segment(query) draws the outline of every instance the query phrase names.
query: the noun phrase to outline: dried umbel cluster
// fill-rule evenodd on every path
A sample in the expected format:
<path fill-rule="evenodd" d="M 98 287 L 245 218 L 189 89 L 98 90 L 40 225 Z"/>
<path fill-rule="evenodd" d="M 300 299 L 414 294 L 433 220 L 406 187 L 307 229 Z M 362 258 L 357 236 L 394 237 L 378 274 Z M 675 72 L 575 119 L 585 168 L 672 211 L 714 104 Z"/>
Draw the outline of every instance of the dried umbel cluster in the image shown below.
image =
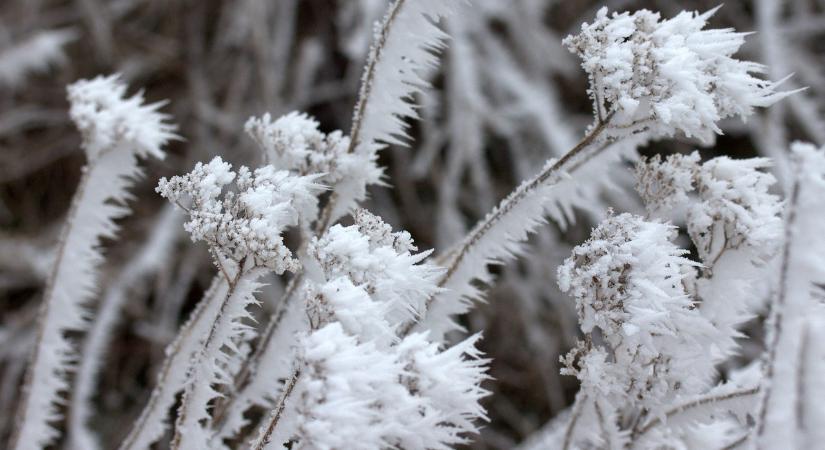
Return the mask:
<path fill-rule="evenodd" d="M 317 175 L 298 176 L 267 166 L 251 171 L 242 165 L 237 172 L 232 171 L 231 165 L 216 157 L 207 164 L 198 163 L 190 174 L 160 180 L 157 190 L 161 195 L 185 209 L 189 215 L 189 219 L 184 225 L 194 242 L 205 241 L 215 253 L 219 265 L 224 258 L 239 263 L 246 258 L 254 260 L 255 265 L 268 267 L 280 274 L 286 271 L 296 272 L 299 267 L 291 252 L 283 243 L 282 234 L 287 227 L 311 222 L 317 214 L 317 195 L 323 188 L 316 183 Z M 228 186 L 234 181 L 236 191 L 229 190 Z"/>
<path fill-rule="evenodd" d="M 713 325 L 700 315 L 682 282 L 686 269 L 695 264 L 683 256 L 687 252 L 673 244 L 676 233 L 675 227 L 659 222 L 651 222 L 629 213 L 607 218 L 594 229 L 589 240 L 573 249 L 573 253 L 558 270 L 559 287 L 575 299 L 581 329 L 587 337 L 586 344 L 582 344 L 563 360 L 567 366 L 566 373 L 578 376 L 586 390 L 590 390 L 617 408 L 626 408 L 628 404 L 657 414 L 674 398 L 697 392 L 707 384 L 710 372 L 706 356 L 712 343 L 708 338 L 713 334 Z"/>
<path fill-rule="evenodd" d="M 439 290 L 435 285 L 437 277 L 443 270 L 427 263 L 421 264 L 432 252 L 411 253 L 416 250 L 408 233 L 404 232 L 391 233 L 391 228 L 377 217 L 364 210 L 357 210 L 355 218 L 355 224 L 347 227 L 335 225 L 323 236 L 310 242 L 307 253 L 309 257 L 306 267 L 308 277 L 313 280 L 328 282 L 343 278 L 358 286 L 376 300 L 386 305 L 387 311 L 398 323 L 417 320 L 423 314 L 426 301 Z"/>
<path fill-rule="evenodd" d="M 702 162 L 697 153 L 642 159 L 636 167 L 636 187 L 648 210 L 647 219 L 629 214 L 611 215 L 594 229 L 589 240 L 573 249 L 572 256 L 558 269 L 559 287 L 575 299 L 584 340 L 563 359 L 565 373 L 578 377 L 582 387 L 573 414 L 597 421 L 603 431 L 601 436 L 575 431 L 575 419 L 567 429 L 568 441 L 608 447 L 627 445 L 640 448 L 714 448 L 755 438 L 754 419 L 747 414 L 754 409 L 761 379 L 758 365 L 727 374 L 728 382 L 715 384 L 717 366 L 738 352 L 741 325 L 755 314 L 759 306 L 753 299 L 772 295 L 764 280 L 772 278 L 773 259 L 783 239 L 783 202 L 770 191 L 776 180 L 765 171 L 770 162 L 763 158 L 735 160 L 724 156 Z M 688 251 L 673 244 L 678 230 L 662 218 L 685 222 L 688 234 L 697 249 L 698 262 L 687 258 Z"/>
<path fill-rule="evenodd" d="M 699 165 L 700 157 L 698 152 L 694 152 L 689 155 L 673 154 L 663 160 L 659 154 L 647 159 L 643 159 L 637 164 L 635 174 L 636 180 L 635 187 L 646 207 L 648 213 L 656 217 L 665 215 L 675 208 L 686 205 L 689 199 L 688 193 L 693 191 Z"/>
<path fill-rule="evenodd" d="M 318 174 L 322 183 L 328 186 L 332 186 L 346 179 L 364 179 L 370 184 L 379 183 L 382 172 L 373 159 L 352 152 L 350 138 L 337 130 L 326 135 L 318 129 L 319 123 L 307 114 L 296 112 L 292 112 L 273 121 L 270 115 L 266 114 L 259 118 L 250 118 L 245 125 L 245 130 L 261 148 L 266 162 L 281 169 L 289 170 L 299 175 Z"/>
<path fill-rule="evenodd" d="M 731 29 L 703 29 L 717 8 L 701 14 L 684 12 L 662 21 L 659 14 L 646 10 L 608 14 L 607 7 L 599 10 L 593 23 L 583 23 L 581 33 L 565 38 L 564 44 L 582 59 L 582 66 L 589 76 L 591 84 L 590 93 L 600 120 L 614 113 L 613 124 L 619 129 L 645 129 L 656 135 L 671 136 L 677 131 L 709 143 L 720 130 L 716 124 L 719 120 L 734 116 L 745 118 L 752 114 L 754 107 L 767 107 L 788 94 L 776 92 L 777 83 L 757 78 L 750 74 L 765 72 L 764 67 L 753 62 L 736 60 L 733 56 L 743 44 L 746 33 L 738 33 Z"/>

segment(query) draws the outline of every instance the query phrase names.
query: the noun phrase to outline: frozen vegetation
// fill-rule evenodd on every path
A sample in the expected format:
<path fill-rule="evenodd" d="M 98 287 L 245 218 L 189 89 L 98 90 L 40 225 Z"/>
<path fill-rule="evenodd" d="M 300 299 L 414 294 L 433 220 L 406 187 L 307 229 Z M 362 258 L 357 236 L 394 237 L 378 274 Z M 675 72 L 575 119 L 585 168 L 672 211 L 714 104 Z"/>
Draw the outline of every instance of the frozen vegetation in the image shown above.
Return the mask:
<path fill-rule="evenodd" d="M 727 25 L 744 21 L 739 10 L 680 11 L 670 1 L 658 12 L 562 2 L 474 0 L 355 0 L 331 7 L 322 2 L 246 0 L 229 4 L 85 0 L 74 3 L 12 1 L 0 11 L 0 145 L 6 147 L 0 259 L 4 296 L 0 326 L 0 443 L 8 449 L 435 449 L 462 448 L 579 449 L 815 449 L 825 441 L 825 246 L 825 131 L 821 45 L 812 44 L 825 22 L 825 3 L 794 1 L 788 12 L 770 0 L 756 1 L 745 32 Z M 50 143 L 52 154 L 67 146 L 83 150 L 51 157 L 75 178 L 49 181 L 49 165 L 32 146 Z M 36 205 L 44 188 L 60 212 L 44 227 Z M 564 30 L 551 14 L 579 17 L 576 26 Z M 134 50 L 124 43 L 130 34 L 152 49 Z M 65 85 L 67 104 L 53 101 L 55 86 Z M 36 31 L 5 27 L 13 17 Z"/>

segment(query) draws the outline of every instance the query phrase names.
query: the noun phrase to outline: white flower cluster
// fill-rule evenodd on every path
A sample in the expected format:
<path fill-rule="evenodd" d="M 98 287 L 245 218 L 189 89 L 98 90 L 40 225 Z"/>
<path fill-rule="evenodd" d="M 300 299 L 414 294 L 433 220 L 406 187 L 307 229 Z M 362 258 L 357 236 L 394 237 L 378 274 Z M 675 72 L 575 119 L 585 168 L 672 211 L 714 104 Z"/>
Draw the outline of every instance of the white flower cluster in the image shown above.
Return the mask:
<path fill-rule="evenodd" d="M 637 189 L 651 214 L 660 214 L 676 206 L 689 204 L 687 215 L 688 231 L 697 248 L 701 259 L 709 265 L 723 250 L 746 247 L 766 258 L 772 254 L 782 233 L 782 204 L 779 197 L 768 191 L 777 182 L 772 175 L 763 170 L 771 166 L 768 158 L 756 158 L 737 160 L 722 156 L 700 163 L 699 153 L 695 152 L 690 155 L 671 155 L 664 162 L 657 158 L 639 162 L 636 169 Z M 687 195 L 696 189 L 698 201 L 690 202 Z"/>
<path fill-rule="evenodd" d="M 477 335 L 443 351 L 422 332 L 398 337 L 398 326 L 416 317 L 430 295 L 438 291 L 435 281 L 441 270 L 422 261 L 430 252 L 412 254 L 415 248 L 406 232 L 394 233 L 380 218 L 360 209 L 351 227 L 334 226 L 320 239 L 313 240 L 308 249 L 307 274 L 310 279 L 308 290 L 308 311 L 313 330 L 302 339 L 300 350 L 304 368 L 295 403 L 298 425 L 294 433 L 298 448 L 328 449 L 349 447 L 357 441 L 359 448 L 438 449 L 465 442 L 465 434 L 477 431 L 475 421 L 486 416 L 478 401 L 487 393 L 481 388 L 486 362 L 476 348 Z"/>
<path fill-rule="evenodd" d="M 90 80 L 80 80 L 67 87 L 71 118 L 83 136 L 83 146 L 90 161 L 95 160 L 100 154 L 122 146 L 142 157 L 150 154 L 162 160 L 164 153 L 160 148 L 169 140 L 175 138 L 175 126 L 165 122 L 169 116 L 157 111 L 165 103 L 161 102 L 145 105 L 141 92 L 126 98 L 127 87 L 117 74 L 105 77 L 99 76 Z"/>
<path fill-rule="evenodd" d="M 350 138 L 337 130 L 326 135 L 318 129 L 319 123 L 305 113 L 292 112 L 279 118 L 273 122 L 270 115 L 266 114 L 259 118 L 250 118 L 245 125 L 245 130 L 260 147 L 269 163 L 280 169 L 292 171 L 300 175 L 323 174 L 321 181 L 325 184 L 331 186 L 346 178 L 357 177 L 367 178 L 372 182 L 378 182 L 381 172 L 374 161 L 359 154 L 348 151 L 350 146 Z"/>
<path fill-rule="evenodd" d="M 714 329 L 711 323 L 699 314 L 682 283 L 684 268 L 694 264 L 683 256 L 686 252 L 670 242 L 676 235 L 675 227 L 667 224 L 647 221 L 637 216 L 622 214 L 609 217 L 594 229 L 589 240 L 573 249 L 573 253 L 558 270 L 559 287 L 575 298 L 581 330 L 591 338 L 596 328 L 603 344 L 589 339 L 562 359 L 567 368 L 564 372 L 578 376 L 584 389 L 593 390 L 618 408 L 627 402 L 647 410 L 659 410 L 675 396 L 694 393 L 706 386 L 713 371 L 707 357 Z"/>
<path fill-rule="evenodd" d="M 297 270 L 299 265 L 283 242 L 281 235 L 286 228 L 314 218 L 317 213 L 317 196 L 323 187 L 315 183 L 317 176 L 295 176 L 286 171 L 277 171 L 270 165 L 252 171 L 242 165 L 236 173 L 229 164 L 216 157 L 207 164 L 198 163 L 191 173 L 169 179 L 162 178 L 156 190 L 163 196 L 188 211 L 190 219 L 183 225 L 194 241 L 206 241 L 220 257 L 239 262 L 245 258 L 252 258 L 255 265 L 269 267 L 277 273 Z M 234 181 L 236 192 L 225 188 Z"/>
<path fill-rule="evenodd" d="M 613 125 L 617 128 L 649 129 L 654 135 L 673 135 L 677 130 L 706 142 L 712 141 L 715 133 L 722 133 L 715 123 L 727 117 L 738 116 L 744 119 L 752 113 L 753 108 L 769 106 L 790 93 L 776 91 L 777 83 L 756 78 L 750 74 L 765 72 L 764 67 L 753 62 L 737 60 L 731 56 L 743 45 L 746 33 L 738 33 L 731 29 L 703 29 L 716 9 L 701 14 L 683 11 L 671 19 L 661 20 L 659 14 L 647 10 L 609 15 L 607 8 L 601 8 L 592 24 L 583 23 L 581 34 L 566 37 L 564 44 L 582 59 L 582 66 L 589 76 L 591 84 L 590 92 L 600 118 L 614 112 Z"/>

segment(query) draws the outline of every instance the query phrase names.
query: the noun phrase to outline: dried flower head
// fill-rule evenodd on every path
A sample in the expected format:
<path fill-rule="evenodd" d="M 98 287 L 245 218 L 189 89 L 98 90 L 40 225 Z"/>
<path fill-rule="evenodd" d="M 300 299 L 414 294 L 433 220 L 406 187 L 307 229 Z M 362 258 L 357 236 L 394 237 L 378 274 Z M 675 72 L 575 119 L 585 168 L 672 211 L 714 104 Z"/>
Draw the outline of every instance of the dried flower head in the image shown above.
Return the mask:
<path fill-rule="evenodd" d="M 273 121 L 268 113 L 259 118 L 250 118 L 245 125 L 245 130 L 261 148 L 268 163 L 279 169 L 288 170 L 300 175 L 323 174 L 321 181 L 327 185 L 333 185 L 349 177 L 367 177 L 370 183 L 378 182 L 382 171 L 376 166 L 375 161 L 348 151 L 350 146 L 350 138 L 337 130 L 327 134 L 320 131 L 318 122 L 306 113 L 291 112 Z"/>
<path fill-rule="evenodd" d="M 207 164 L 198 163 L 190 174 L 161 179 L 156 190 L 164 197 L 187 210 L 190 219 L 183 225 L 194 241 L 206 241 L 219 258 L 227 258 L 236 262 L 248 257 L 253 258 L 256 265 L 268 267 L 279 273 L 298 270 L 299 265 L 283 242 L 281 235 L 287 227 L 296 225 L 303 220 L 311 220 L 317 212 L 317 196 L 323 188 L 314 182 L 318 176 L 294 176 L 285 171 L 277 171 L 270 165 L 252 171 L 242 166 L 237 173 L 218 156 Z M 235 180 L 235 192 L 225 188 Z"/>
<path fill-rule="evenodd" d="M 575 298 L 581 330 L 591 336 L 597 328 L 605 346 L 580 346 L 564 361 L 569 365 L 567 373 L 577 375 L 587 389 L 596 389 L 616 406 L 627 400 L 647 409 L 661 407 L 667 398 L 704 387 L 712 370 L 705 361 L 714 327 L 698 313 L 682 285 L 683 267 L 695 264 L 682 256 L 687 252 L 671 243 L 676 234 L 675 228 L 667 224 L 648 221 L 628 213 L 609 217 L 594 229 L 589 240 L 573 249 L 573 255 L 558 269 L 559 286 Z M 578 368 L 572 364 L 578 359 Z"/>
<path fill-rule="evenodd" d="M 777 83 L 756 78 L 751 74 L 764 72 L 766 68 L 753 62 L 736 60 L 733 56 L 744 42 L 745 33 L 738 33 L 731 29 L 703 29 L 716 9 L 704 13 L 682 12 L 670 19 L 661 20 L 659 14 L 647 10 L 609 15 L 607 7 L 599 9 L 594 23 L 583 25 L 580 34 L 566 37 L 563 44 L 582 59 L 582 66 L 589 76 L 591 85 L 590 92 L 600 118 L 613 111 L 613 125 L 617 128 L 645 129 L 656 135 L 671 135 L 678 131 L 706 142 L 712 141 L 714 133 L 722 133 L 715 123 L 727 117 L 738 116 L 746 119 L 755 107 L 766 107 L 791 93 L 776 91 Z"/>

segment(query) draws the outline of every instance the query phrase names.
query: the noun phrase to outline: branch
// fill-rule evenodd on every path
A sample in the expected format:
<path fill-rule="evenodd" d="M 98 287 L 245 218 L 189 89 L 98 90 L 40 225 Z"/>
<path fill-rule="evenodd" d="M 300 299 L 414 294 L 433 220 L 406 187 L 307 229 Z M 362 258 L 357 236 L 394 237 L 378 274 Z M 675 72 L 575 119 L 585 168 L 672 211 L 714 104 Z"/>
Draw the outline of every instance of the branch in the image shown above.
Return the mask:
<path fill-rule="evenodd" d="M 722 394 L 714 394 L 700 397 L 681 405 L 675 407 L 669 410 L 665 414 L 665 418 L 668 419 L 692 412 L 696 409 L 706 405 L 733 400 L 740 399 L 755 395 L 760 391 L 760 387 L 754 387 L 741 389 Z M 640 437 L 658 425 L 664 423 L 661 417 L 655 417 L 639 429 L 634 430 L 632 434 L 634 443 Z"/>
<path fill-rule="evenodd" d="M 265 446 L 269 443 L 279 421 L 285 408 L 286 401 L 293 391 L 301 374 L 301 369 L 297 368 L 289 379 L 279 400 L 271 414 L 267 424 L 261 431 L 259 435 L 256 439 L 251 448 L 255 450 L 263 450 Z"/>
<path fill-rule="evenodd" d="M 433 296 L 428 300 L 424 314 L 431 320 L 441 320 L 441 316 L 449 316 L 464 312 L 465 298 L 471 298 L 478 293 L 469 283 L 474 279 L 489 281 L 489 275 L 485 273 L 487 264 L 519 253 L 519 245 L 543 221 L 544 209 L 548 203 L 547 190 L 556 186 L 570 173 L 581 167 L 592 158 L 600 154 L 607 146 L 594 146 L 595 142 L 600 142 L 608 129 L 615 113 L 611 112 L 604 121 L 597 123 L 582 140 L 559 159 L 550 163 L 537 175 L 523 183 L 509 195 L 480 222 L 470 232 L 457 247 L 441 258 L 447 262 L 445 273 L 439 282 L 439 287 L 447 288 L 441 296 Z M 432 325 L 424 326 L 410 323 L 400 330 L 402 336 L 412 331 L 416 326 L 428 329 L 436 335 L 446 330 L 435 330 Z M 433 316 L 432 311 L 435 300 L 440 300 L 444 308 L 451 308 Z M 452 308 L 451 302 L 459 306 Z"/>

